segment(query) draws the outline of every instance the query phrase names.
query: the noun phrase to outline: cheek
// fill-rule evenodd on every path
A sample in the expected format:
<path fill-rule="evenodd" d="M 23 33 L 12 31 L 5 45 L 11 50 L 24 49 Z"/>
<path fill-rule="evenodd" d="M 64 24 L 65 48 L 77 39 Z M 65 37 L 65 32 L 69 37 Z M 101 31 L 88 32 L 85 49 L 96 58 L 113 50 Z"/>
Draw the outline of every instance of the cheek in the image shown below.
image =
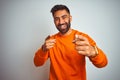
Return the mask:
<path fill-rule="evenodd" d="M 59 23 L 56 21 L 54 21 L 55 26 L 57 26 Z"/>

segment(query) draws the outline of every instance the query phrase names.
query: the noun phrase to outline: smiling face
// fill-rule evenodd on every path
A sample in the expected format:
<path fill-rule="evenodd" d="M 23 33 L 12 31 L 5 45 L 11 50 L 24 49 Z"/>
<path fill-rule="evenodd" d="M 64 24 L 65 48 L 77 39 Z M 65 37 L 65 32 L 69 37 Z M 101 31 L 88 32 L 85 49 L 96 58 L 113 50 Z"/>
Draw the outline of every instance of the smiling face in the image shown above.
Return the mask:
<path fill-rule="evenodd" d="M 61 34 L 65 34 L 69 31 L 71 24 L 72 17 L 71 16 L 66 10 L 59 10 L 55 12 L 53 16 L 55 25 L 57 29 L 58 29 Z"/>

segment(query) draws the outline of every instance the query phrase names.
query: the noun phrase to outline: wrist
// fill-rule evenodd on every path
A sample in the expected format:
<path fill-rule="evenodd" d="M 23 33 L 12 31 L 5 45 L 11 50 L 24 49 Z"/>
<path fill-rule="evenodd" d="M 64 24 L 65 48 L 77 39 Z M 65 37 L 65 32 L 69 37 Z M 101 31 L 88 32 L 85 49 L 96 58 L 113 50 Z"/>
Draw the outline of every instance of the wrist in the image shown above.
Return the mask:
<path fill-rule="evenodd" d="M 45 52 L 46 51 L 47 51 L 45 44 L 43 44 L 41 48 L 43 49 L 41 50 Z"/>
<path fill-rule="evenodd" d="M 98 54 L 98 50 L 96 46 L 93 46 L 93 51 L 94 49 L 93 53 L 94 54 L 89 57 L 92 58 L 93 58 L 97 56 Z"/>

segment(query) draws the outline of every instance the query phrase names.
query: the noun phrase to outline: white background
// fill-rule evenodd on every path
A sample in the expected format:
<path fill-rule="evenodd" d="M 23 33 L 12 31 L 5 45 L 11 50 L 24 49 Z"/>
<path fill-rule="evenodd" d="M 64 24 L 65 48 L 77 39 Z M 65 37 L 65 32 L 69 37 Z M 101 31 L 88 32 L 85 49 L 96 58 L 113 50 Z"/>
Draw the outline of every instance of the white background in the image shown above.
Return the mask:
<path fill-rule="evenodd" d="M 86 66 L 87 70 L 87 79 L 90 80 L 120 80 L 120 64 L 119 60 L 120 54 L 120 38 L 119 34 L 120 34 L 119 30 L 120 24 L 120 0 L 42 0 L 0 0 L 0 80 L 48 80 L 49 74 L 49 59 L 43 66 L 39 67 L 35 67 L 33 61 L 34 54 L 39 47 L 43 44 L 44 40 L 44 39 L 47 35 L 56 33 L 58 31 L 57 30 L 54 25 L 52 16 L 50 12 L 51 8 L 56 4 L 64 4 L 68 6 L 71 12 L 72 18 L 73 16 L 72 24 L 72 28 L 73 28 L 86 33 L 90 35 L 96 42 L 99 47 L 106 53 L 109 62 L 107 66 L 103 68 L 97 68 L 91 64 L 87 57 L 87 62 Z"/>

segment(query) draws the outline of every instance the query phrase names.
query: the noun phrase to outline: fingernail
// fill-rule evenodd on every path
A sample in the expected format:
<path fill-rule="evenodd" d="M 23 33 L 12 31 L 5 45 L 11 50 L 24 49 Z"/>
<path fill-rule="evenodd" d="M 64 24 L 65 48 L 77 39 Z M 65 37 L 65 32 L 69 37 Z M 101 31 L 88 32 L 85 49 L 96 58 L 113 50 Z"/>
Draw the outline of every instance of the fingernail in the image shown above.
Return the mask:
<path fill-rule="evenodd" d="M 75 38 L 78 38 L 78 35 L 76 33 Z"/>

